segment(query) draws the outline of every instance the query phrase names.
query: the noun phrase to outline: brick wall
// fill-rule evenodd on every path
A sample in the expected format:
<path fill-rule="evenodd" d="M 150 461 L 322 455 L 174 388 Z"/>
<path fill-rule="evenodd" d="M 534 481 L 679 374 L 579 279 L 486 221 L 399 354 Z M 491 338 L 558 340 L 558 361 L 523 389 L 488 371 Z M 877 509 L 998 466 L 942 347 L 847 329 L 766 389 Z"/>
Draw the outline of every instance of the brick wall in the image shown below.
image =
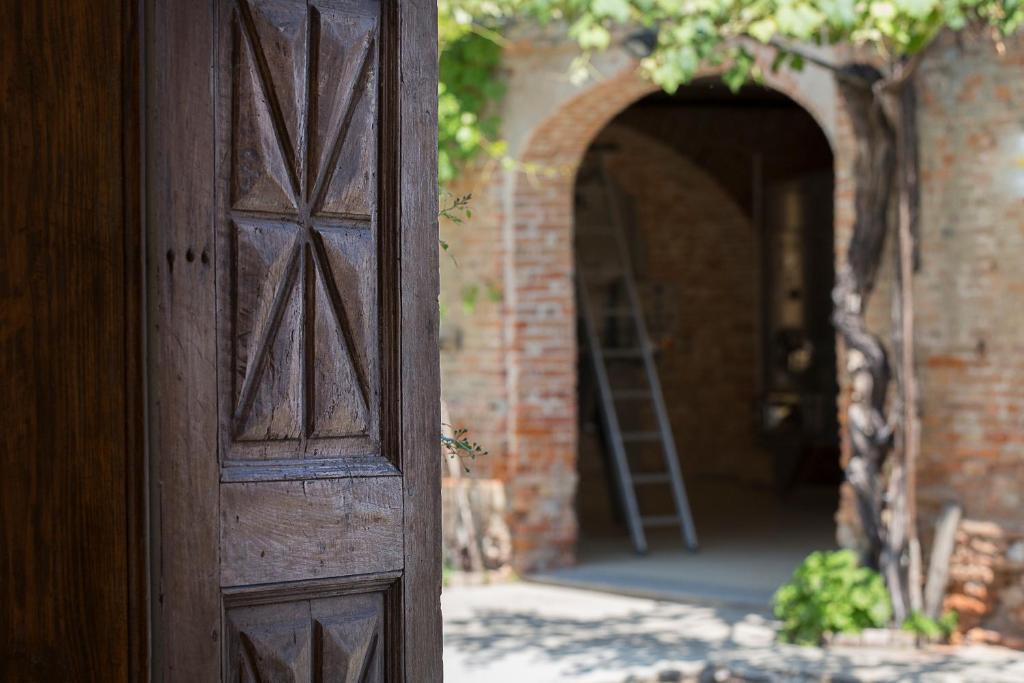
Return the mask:
<path fill-rule="evenodd" d="M 1024 248 L 1024 40 L 1017 38 L 1001 57 L 986 38 L 960 44 L 948 39 L 924 66 L 921 81 L 922 269 L 914 285 L 919 314 L 917 343 L 922 396 L 922 459 L 919 477 L 919 500 L 925 522 L 949 499 L 961 502 L 970 521 L 960 527 L 949 605 L 960 611 L 962 625 L 980 639 L 992 639 L 994 632 L 1008 644 L 1024 647 Z"/>
<path fill-rule="evenodd" d="M 504 279 L 501 227 L 503 209 L 493 181 L 497 173 L 489 167 L 481 167 L 463 177 L 442 200 L 442 204 L 451 204 L 455 198 L 471 194 L 471 218 L 458 223 L 440 220 L 440 237 L 449 247 L 441 252 L 441 331 L 442 394 L 447 402 L 453 426 L 471 428 L 469 437 L 481 443 L 490 453 L 468 464 L 471 476 L 509 480 L 510 474 L 507 452 L 508 406 L 506 369 Z"/>
<path fill-rule="evenodd" d="M 921 378 L 923 434 L 920 491 L 922 509 L 932 512 L 948 499 L 960 500 L 968 518 L 997 522 L 1024 533 L 1024 225 L 1024 42 L 1017 40 L 1001 58 L 987 40 L 977 40 L 962 47 L 949 40 L 925 66 L 921 81 L 922 269 L 915 283 L 918 312 L 917 345 Z"/>
<path fill-rule="evenodd" d="M 509 202 L 515 214 L 506 217 L 507 239 L 511 241 L 507 257 L 509 304 L 508 352 L 510 413 L 508 456 L 516 473 L 509 482 L 514 555 L 517 566 L 542 568 L 572 563 L 577 529 L 573 505 L 577 480 L 576 355 L 575 308 L 573 299 L 572 202 L 575 173 L 587 145 L 617 112 L 653 88 L 630 73 L 599 83 L 568 102 L 557 115 L 540 125 L 532 134 L 523 162 L 553 171 L 553 175 L 518 175 Z"/>
<path fill-rule="evenodd" d="M 949 592 L 945 601 L 945 608 L 958 612 L 958 628 L 972 641 L 993 642 L 1024 649 L 1024 534 L 989 521 L 963 520 L 957 531 L 954 553 L 951 559 Z"/>

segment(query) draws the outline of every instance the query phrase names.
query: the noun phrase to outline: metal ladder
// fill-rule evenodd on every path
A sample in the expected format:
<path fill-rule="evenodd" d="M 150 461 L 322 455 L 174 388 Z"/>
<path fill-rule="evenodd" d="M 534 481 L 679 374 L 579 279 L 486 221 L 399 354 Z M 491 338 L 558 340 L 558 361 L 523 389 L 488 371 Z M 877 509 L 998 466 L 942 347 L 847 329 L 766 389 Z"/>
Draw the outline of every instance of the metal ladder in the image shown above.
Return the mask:
<path fill-rule="evenodd" d="M 597 152 L 597 174 L 604 190 L 609 228 L 607 232 L 586 231 L 577 225 L 576 279 L 579 308 L 588 351 L 597 385 L 602 426 L 613 464 L 629 532 L 636 552 L 643 555 L 648 549 L 646 529 L 654 527 L 679 526 L 686 547 L 694 551 L 699 547 L 657 369 L 633 273 L 624 223 L 626 219 L 619 190 L 609 176 L 603 157 Z M 599 330 L 599 315 L 595 309 L 589 288 L 599 284 L 624 290 L 626 305 L 622 308 L 605 305 L 603 312 L 607 323 L 631 322 L 634 345 L 629 347 L 605 346 Z M 676 514 L 647 516 L 641 515 L 637 498 L 638 486 L 670 485 Z M 623 431 L 617 405 L 627 401 L 648 401 L 653 408 L 657 429 L 650 431 Z M 628 445 L 646 443 L 660 443 L 665 471 L 633 473 Z M 615 363 L 641 363 L 647 387 L 627 388 L 613 386 L 608 366 Z M 611 267 L 596 269 L 598 273 L 587 273 L 591 266 L 581 254 L 589 246 L 582 241 L 610 236 L 612 250 Z"/>

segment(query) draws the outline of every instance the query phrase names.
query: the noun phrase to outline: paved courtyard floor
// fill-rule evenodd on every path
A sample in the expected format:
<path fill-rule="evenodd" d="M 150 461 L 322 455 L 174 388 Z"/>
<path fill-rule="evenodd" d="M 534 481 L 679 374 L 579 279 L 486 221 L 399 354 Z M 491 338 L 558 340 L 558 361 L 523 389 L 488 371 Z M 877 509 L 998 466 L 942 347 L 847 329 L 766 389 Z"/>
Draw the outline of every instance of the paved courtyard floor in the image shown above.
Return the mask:
<path fill-rule="evenodd" d="M 735 608 L 691 605 L 524 582 L 487 586 L 447 588 L 443 594 L 445 680 L 449 683 L 549 683 L 562 682 L 614 683 L 666 680 L 827 681 L 909 681 L 981 683 L 1024 683 L 1024 653 L 982 646 L 930 650 L 836 649 L 825 650 L 776 644 L 771 619 L 759 612 Z M 708 677 L 711 670 L 731 672 L 731 676 Z"/>
<path fill-rule="evenodd" d="M 783 498 L 771 489 L 707 479 L 691 481 L 691 502 L 700 543 L 700 552 L 685 551 L 678 528 L 648 530 L 649 553 L 641 557 L 635 554 L 625 527 L 593 524 L 582 526 L 574 566 L 530 576 L 535 581 L 600 591 L 682 602 L 739 605 L 759 611 L 767 607 L 776 588 L 790 578 L 793 571 L 811 551 L 835 548 L 835 511 L 837 504 L 836 487 L 802 487 Z"/>

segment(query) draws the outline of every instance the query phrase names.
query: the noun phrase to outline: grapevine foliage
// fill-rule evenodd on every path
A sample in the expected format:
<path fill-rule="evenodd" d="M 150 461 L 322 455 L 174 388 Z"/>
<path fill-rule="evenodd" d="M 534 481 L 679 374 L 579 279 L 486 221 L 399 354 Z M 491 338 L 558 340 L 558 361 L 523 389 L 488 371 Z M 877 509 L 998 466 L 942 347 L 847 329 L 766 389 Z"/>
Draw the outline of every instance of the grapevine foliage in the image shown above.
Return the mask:
<path fill-rule="evenodd" d="M 852 45 L 874 55 L 880 64 L 897 64 L 923 51 L 942 30 L 959 30 L 972 26 L 988 34 L 1001 51 L 1003 38 L 1015 32 L 1024 21 L 1024 0 L 441 0 L 438 5 L 440 65 L 439 106 L 439 177 L 442 185 L 448 184 L 462 167 L 483 153 L 500 159 L 506 151 L 499 137 L 498 107 L 505 92 L 499 72 L 506 28 L 514 24 L 560 22 L 581 49 L 570 76 L 586 78 L 590 54 L 611 47 L 616 38 L 641 36 L 647 54 L 641 61 L 641 72 L 669 93 L 691 80 L 702 68 L 718 68 L 726 84 L 735 89 L 747 81 L 763 77 L 753 52 L 756 45 L 770 45 L 778 55 L 772 68 L 802 68 L 805 55 L 796 46 Z"/>

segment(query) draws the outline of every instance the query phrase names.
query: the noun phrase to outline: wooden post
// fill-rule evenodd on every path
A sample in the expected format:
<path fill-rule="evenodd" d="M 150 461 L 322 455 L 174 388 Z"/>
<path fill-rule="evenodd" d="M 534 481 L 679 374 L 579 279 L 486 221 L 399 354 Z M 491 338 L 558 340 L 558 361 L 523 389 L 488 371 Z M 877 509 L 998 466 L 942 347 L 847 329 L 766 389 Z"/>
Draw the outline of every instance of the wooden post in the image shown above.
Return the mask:
<path fill-rule="evenodd" d="M 916 495 L 917 467 L 920 451 L 919 400 L 915 355 L 915 319 L 913 282 L 916 250 L 915 237 L 919 213 L 919 198 L 916 112 L 916 94 L 914 81 L 901 72 L 894 80 L 898 83 L 898 91 L 890 93 L 891 113 L 897 144 L 897 223 L 898 227 L 897 274 L 898 317 L 894 322 L 894 333 L 899 351 L 898 389 L 899 393 L 899 421 L 902 425 L 900 454 L 904 472 L 901 495 L 903 499 L 909 608 L 914 611 L 923 611 L 923 582 Z"/>
<path fill-rule="evenodd" d="M 937 525 L 930 558 L 928 574 L 924 597 L 924 613 L 931 618 L 938 618 L 942 608 L 949 576 L 949 562 L 954 550 L 956 531 L 962 516 L 962 509 L 957 503 L 951 503 L 946 505 L 941 514 Z"/>

